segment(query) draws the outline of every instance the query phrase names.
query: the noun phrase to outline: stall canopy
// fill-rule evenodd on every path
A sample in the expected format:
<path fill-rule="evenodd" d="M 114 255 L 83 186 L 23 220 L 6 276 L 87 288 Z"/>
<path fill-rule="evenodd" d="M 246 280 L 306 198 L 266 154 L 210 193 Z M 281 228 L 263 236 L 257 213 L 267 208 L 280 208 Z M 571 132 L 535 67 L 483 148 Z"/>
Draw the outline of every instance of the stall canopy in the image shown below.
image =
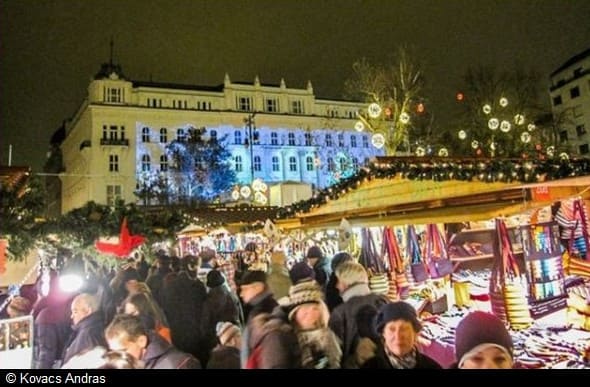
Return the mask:
<path fill-rule="evenodd" d="M 445 223 L 466 221 L 485 220 L 498 216 L 507 216 L 545 206 L 551 203 L 565 198 L 586 195 L 590 186 L 590 176 L 583 176 L 527 183 L 519 181 L 507 182 L 486 182 L 476 178 L 471 180 L 457 180 L 449 179 L 438 181 L 431 179 L 410 179 L 398 173 L 387 177 L 371 176 L 356 182 L 351 189 L 346 189 L 333 200 L 329 198 L 319 206 L 312 206 L 309 210 L 296 212 L 295 216 L 278 221 L 277 225 L 285 229 L 301 228 L 306 229 L 337 228 L 342 218 L 348 219 L 353 226 L 363 226 L 407 224 Z"/>

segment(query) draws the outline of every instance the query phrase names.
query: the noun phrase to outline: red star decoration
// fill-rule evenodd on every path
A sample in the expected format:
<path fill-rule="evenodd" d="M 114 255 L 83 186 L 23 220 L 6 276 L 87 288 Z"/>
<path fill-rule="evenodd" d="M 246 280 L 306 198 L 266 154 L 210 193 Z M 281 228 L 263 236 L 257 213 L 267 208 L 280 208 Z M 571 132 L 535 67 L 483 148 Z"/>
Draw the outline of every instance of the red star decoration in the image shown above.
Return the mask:
<path fill-rule="evenodd" d="M 127 218 L 125 217 L 122 222 L 120 234 L 118 243 L 110 243 L 97 241 L 95 244 L 96 249 L 101 253 L 114 255 L 118 257 L 128 257 L 131 252 L 137 247 L 144 243 L 145 237 L 138 235 L 131 235 L 127 225 Z"/>

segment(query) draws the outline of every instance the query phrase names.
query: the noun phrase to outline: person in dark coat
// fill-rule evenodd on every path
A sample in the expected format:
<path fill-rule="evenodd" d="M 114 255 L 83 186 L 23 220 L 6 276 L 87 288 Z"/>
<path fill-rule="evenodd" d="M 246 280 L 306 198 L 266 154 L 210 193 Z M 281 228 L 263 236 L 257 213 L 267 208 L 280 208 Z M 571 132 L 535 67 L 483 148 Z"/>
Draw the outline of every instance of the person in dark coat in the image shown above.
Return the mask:
<path fill-rule="evenodd" d="M 442 367 L 433 359 L 423 354 L 418 350 L 416 345 L 419 332 L 422 326 L 418 319 L 415 309 L 409 304 L 402 301 L 382 305 L 374 319 L 374 324 L 376 332 L 382 337 L 376 352 L 376 355 L 365 362 L 360 368 L 396 369 L 441 369 Z"/>
<path fill-rule="evenodd" d="M 328 260 L 324 256 L 322 250 L 317 246 L 313 246 L 308 249 L 305 257 L 308 263 L 313 269 L 315 273 L 315 279 L 320 286 L 323 292 L 325 293 L 328 280 L 331 272 Z"/>
<path fill-rule="evenodd" d="M 104 337 L 104 330 L 105 326 L 102 314 L 99 308 L 99 301 L 96 296 L 86 293 L 82 293 L 74 298 L 71 307 L 71 316 L 73 324 L 73 331 L 67 344 L 63 358 L 64 365 L 74 356 L 99 346 L 106 347 L 106 341 Z"/>
<path fill-rule="evenodd" d="M 336 306 L 340 305 L 343 301 L 339 291 L 336 286 L 337 278 L 335 273 L 338 266 L 345 262 L 353 261 L 352 257 L 349 253 L 345 252 L 340 252 L 335 254 L 331 262 L 331 273 L 327 283 L 325 295 L 326 303 L 330 312 L 333 311 Z"/>
<path fill-rule="evenodd" d="M 153 331 L 147 329 L 138 316 L 121 314 L 116 316 L 106 329 L 105 334 L 108 345 L 111 350 L 123 350 L 137 359 L 142 361 L 145 369 L 200 369 L 201 365 L 198 359 L 188 353 L 183 352 L 179 350 Z"/>
<path fill-rule="evenodd" d="M 216 324 L 216 333 L 219 344 L 212 350 L 209 360 L 207 364 L 207 369 L 241 369 L 240 356 L 240 351 L 242 343 L 241 331 L 239 327 L 231 322 L 223 321 Z"/>

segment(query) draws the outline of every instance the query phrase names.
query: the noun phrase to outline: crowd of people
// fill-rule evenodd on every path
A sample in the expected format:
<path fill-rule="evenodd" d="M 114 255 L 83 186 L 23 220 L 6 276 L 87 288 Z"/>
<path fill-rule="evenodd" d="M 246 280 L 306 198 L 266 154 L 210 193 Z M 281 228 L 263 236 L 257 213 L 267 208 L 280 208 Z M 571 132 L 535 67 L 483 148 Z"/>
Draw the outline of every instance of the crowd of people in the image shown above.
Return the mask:
<path fill-rule="evenodd" d="M 318 246 L 311 246 L 303 260 L 294 264 L 289 271 L 290 287 L 286 296 L 276 299 L 269 284 L 267 271 L 219 257 L 213 250 L 205 250 L 197 256 L 171 257 L 160 253 L 151 268 L 142 260 L 129 259 L 112 274 L 95 277 L 94 286 L 74 295 L 60 291 L 57 275 L 51 275 L 48 294 L 35 300 L 19 296 L 13 298 L 7 309 L 10 317 L 31 314 L 34 320 L 34 351 L 32 368 L 40 369 L 59 368 L 242 369 L 297 368 L 312 369 L 367 368 L 397 369 L 412 368 L 438 369 L 442 366 L 421 351 L 418 340 L 421 324 L 414 307 L 402 301 L 392 302 L 384 296 L 371 293 L 367 270 L 348 254 L 341 251 L 329 260 Z M 503 323 L 493 315 L 482 312 L 471 312 L 461 321 L 456 330 L 456 368 L 513 368 L 512 339 Z"/>

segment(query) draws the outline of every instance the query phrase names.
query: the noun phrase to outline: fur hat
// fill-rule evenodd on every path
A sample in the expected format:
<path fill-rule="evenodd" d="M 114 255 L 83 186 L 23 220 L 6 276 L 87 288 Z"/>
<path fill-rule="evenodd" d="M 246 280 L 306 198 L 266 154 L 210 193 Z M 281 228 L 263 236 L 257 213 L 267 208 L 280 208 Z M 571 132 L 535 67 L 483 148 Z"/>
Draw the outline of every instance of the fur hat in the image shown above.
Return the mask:
<path fill-rule="evenodd" d="M 323 258 L 323 254 L 321 249 L 317 246 L 312 246 L 307 250 L 306 257 L 307 258 L 316 258 L 320 259 Z"/>
<path fill-rule="evenodd" d="M 288 303 L 285 307 L 288 312 L 288 320 L 292 319 L 297 309 L 302 305 L 312 303 L 319 303 L 323 301 L 323 294 L 319 286 L 316 281 L 304 281 L 291 286 L 289 290 Z"/>
<path fill-rule="evenodd" d="M 378 334 L 382 334 L 384 328 L 386 324 L 392 321 L 403 320 L 411 323 L 416 333 L 419 332 L 421 328 L 421 324 L 418 319 L 416 311 L 412 305 L 402 301 L 397 301 L 399 302 L 388 303 L 381 306 L 375 318 L 374 323 L 375 329 Z"/>
<path fill-rule="evenodd" d="M 482 345 L 488 345 L 497 347 L 507 352 L 512 357 L 513 344 L 512 339 L 504 324 L 499 318 L 492 314 L 480 311 L 475 311 L 464 317 L 459 323 L 455 332 L 455 356 L 460 367 L 466 358 L 473 353 L 474 349 L 480 350 Z"/>
<path fill-rule="evenodd" d="M 27 315 L 31 312 L 32 306 L 31 302 L 27 298 L 20 296 L 17 296 L 13 297 L 8 307 L 12 309 L 18 313 L 22 315 Z"/>
<path fill-rule="evenodd" d="M 220 271 L 216 270 L 211 270 L 207 273 L 206 282 L 207 287 L 212 288 L 219 286 L 221 286 L 225 281 L 225 279 L 223 275 Z"/>
<path fill-rule="evenodd" d="M 229 340 L 237 334 L 240 333 L 240 328 L 236 325 L 230 322 L 218 322 L 216 326 L 216 334 L 221 345 L 226 345 Z"/>
<path fill-rule="evenodd" d="M 253 283 L 258 282 L 266 283 L 267 279 L 266 273 L 263 271 L 255 270 L 257 271 L 250 271 L 250 270 L 245 272 L 239 282 L 239 285 L 248 285 Z"/>
<path fill-rule="evenodd" d="M 311 267 L 304 261 L 300 261 L 295 263 L 289 272 L 289 276 L 293 285 L 305 280 L 311 280 L 315 279 L 315 273 L 312 267 Z"/>

